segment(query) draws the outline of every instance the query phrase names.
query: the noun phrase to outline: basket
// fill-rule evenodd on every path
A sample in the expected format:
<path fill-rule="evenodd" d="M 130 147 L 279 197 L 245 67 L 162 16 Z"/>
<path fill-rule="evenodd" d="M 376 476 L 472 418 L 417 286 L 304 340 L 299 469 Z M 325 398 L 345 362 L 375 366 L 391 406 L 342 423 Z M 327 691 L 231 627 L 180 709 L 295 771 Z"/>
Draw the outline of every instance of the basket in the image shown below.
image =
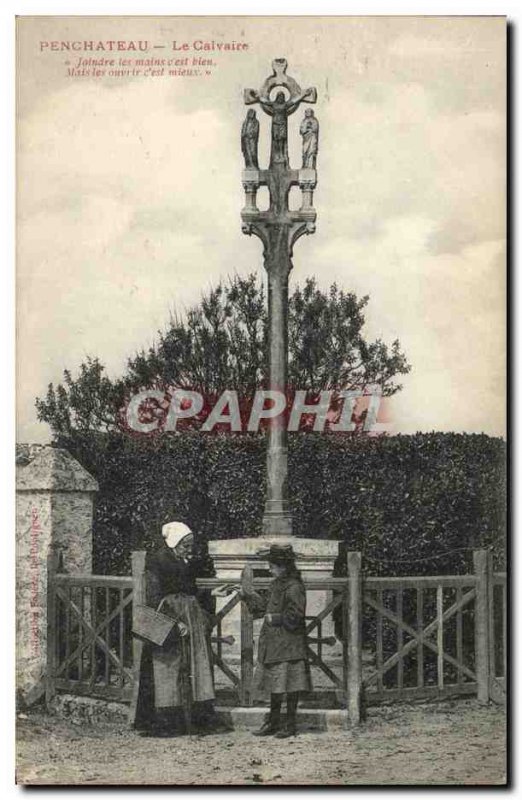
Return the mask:
<path fill-rule="evenodd" d="M 159 611 L 147 606 L 139 605 L 134 608 L 132 631 L 134 635 L 148 642 L 158 646 L 163 646 L 168 636 L 177 626 L 176 620 L 171 617 L 164 614 Z"/>

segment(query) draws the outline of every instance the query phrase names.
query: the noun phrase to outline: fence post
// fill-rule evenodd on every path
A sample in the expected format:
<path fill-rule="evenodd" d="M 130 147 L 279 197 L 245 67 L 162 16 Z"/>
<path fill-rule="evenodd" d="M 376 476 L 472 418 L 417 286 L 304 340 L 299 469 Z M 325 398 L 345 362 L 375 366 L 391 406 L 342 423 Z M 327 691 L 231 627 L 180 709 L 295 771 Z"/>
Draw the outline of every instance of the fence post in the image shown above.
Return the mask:
<path fill-rule="evenodd" d="M 362 707 L 362 593 L 361 570 L 361 553 L 352 551 L 347 553 L 348 583 L 348 614 L 347 647 L 348 662 L 347 673 L 347 708 L 348 720 L 351 725 L 355 725 L 361 723 Z"/>
<path fill-rule="evenodd" d="M 56 692 L 55 686 L 57 643 L 56 595 L 56 588 L 54 578 L 59 569 L 60 557 L 60 553 L 52 549 L 49 553 L 47 559 L 47 640 L 46 644 L 47 648 L 45 678 L 45 702 L 48 707 Z"/>
<path fill-rule="evenodd" d="M 253 616 L 245 601 L 243 599 L 240 604 L 241 624 L 240 634 L 241 638 L 240 644 L 241 656 L 241 676 L 240 699 L 241 705 L 246 706 L 252 706 L 253 656 Z"/>
<path fill-rule="evenodd" d="M 475 604 L 475 668 L 477 680 L 477 698 L 480 703 L 487 703 L 489 699 L 489 676 L 490 666 L 489 661 L 490 657 L 489 636 L 490 631 L 489 620 L 489 606 L 490 596 L 489 585 L 491 577 L 491 555 L 489 551 L 482 549 L 473 551 L 474 570 L 476 579 L 475 589 L 476 593 Z"/>
<path fill-rule="evenodd" d="M 132 554 L 132 567 L 133 587 L 132 606 L 133 628 L 137 605 L 145 605 L 146 596 L 145 575 L 146 551 L 134 551 Z M 128 723 L 132 726 L 135 724 L 138 710 L 138 703 L 140 687 L 140 675 L 143 646 L 143 642 L 136 637 L 133 637 L 132 650 L 133 648 L 133 681 L 132 696 L 129 711 Z"/>
<path fill-rule="evenodd" d="M 240 603 L 240 676 L 239 698 L 241 706 L 251 706 L 253 703 L 252 690 L 252 686 L 254 662 L 253 615 L 248 605 L 243 598 Z M 253 572 L 251 566 L 246 564 L 241 573 L 241 587 L 248 591 L 253 590 Z"/>

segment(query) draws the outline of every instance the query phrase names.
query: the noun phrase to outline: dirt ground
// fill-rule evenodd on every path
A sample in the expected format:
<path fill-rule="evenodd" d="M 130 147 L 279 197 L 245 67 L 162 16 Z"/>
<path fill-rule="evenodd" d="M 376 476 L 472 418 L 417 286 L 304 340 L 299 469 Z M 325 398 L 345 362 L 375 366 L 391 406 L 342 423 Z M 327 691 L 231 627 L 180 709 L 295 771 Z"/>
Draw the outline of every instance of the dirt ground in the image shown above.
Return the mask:
<path fill-rule="evenodd" d="M 291 739 L 255 738 L 249 730 L 237 730 L 231 733 L 163 739 L 144 738 L 120 724 L 80 725 L 38 712 L 18 719 L 18 784 L 156 784 L 243 785 L 247 784 L 296 785 L 324 784 L 351 785 L 391 785 L 395 784 L 434 785 L 497 785 L 505 782 L 505 713 L 499 706 L 480 707 L 474 700 L 458 700 L 434 704 L 389 706 L 369 710 L 367 721 L 357 729 L 304 732 Z"/>

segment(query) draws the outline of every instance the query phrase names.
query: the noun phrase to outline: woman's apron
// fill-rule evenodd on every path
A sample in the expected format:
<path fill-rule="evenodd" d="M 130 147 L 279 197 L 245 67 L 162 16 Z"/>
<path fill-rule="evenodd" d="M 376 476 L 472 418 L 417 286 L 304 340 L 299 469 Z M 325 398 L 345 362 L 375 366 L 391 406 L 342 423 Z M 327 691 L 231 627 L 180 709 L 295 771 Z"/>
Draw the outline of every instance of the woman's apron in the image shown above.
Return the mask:
<path fill-rule="evenodd" d="M 187 626 L 189 633 L 184 643 L 188 646 L 188 657 L 184 660 L 182 637 L 176 633 L 169 640 L 166 646 L 152 648 L 152 659 L 155 705 L 156 709 L 184 705 L 183 689 L 184 669 L 188 670 L 193 702 L 202 702 L 215 699 L 209 636 L 209 617 L 199 604 L 194 596 L 182 594 L 169 594 L 162 600 L 161 612 L 180 621 Z"/>

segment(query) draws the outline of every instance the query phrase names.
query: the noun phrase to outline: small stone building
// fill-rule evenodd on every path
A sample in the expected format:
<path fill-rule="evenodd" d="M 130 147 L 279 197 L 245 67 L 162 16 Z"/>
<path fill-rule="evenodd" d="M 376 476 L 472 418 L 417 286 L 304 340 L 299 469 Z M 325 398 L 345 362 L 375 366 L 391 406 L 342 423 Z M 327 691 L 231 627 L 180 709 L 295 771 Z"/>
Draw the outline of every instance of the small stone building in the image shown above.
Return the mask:
<path fill-rule="evenodd" d="M 45 445 L 20 444 L 16 449 L 17 470 L 16 481 L 16 625 L 17 647 L 17 686 L 19 701 L 27 706 L 39 699 L 44 691 L 47 632 L 47 568 L 49 555 L 53 552 L 61 556 L 63 569 L 68 572 L 88 574 L 92 569 L 92 528 L 94 495 L 99 490 L 96 480 L 65 450 Z"/>

